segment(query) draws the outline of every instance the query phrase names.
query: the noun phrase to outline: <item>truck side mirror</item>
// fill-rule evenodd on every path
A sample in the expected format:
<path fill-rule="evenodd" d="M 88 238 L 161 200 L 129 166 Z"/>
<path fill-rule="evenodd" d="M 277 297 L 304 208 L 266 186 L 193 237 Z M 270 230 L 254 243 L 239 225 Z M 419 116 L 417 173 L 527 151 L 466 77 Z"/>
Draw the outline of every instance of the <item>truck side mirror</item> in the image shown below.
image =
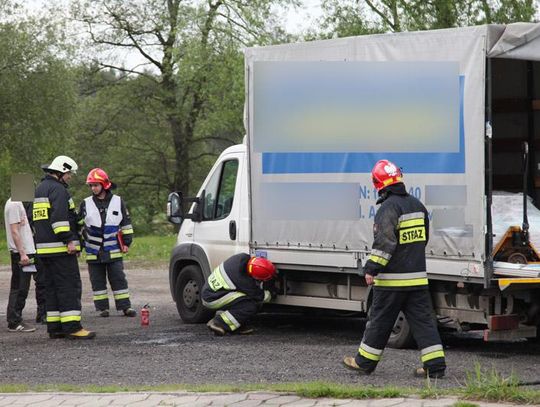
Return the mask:
<path fill-rule="evenodd" d="M 203 190 L 200 199 L 199 197 L 189 198 L 184 198 L 182 192 L 173 192 L 169 194 L 167 202 L 167 218 L 169 222 L 180 225 L 184 219 L 191 219 L 195 222 L 201 222 L 203 216 L 203 212 L 205 197 L 205 191 Z M 195 203 L 194 209 L 192 213 L 185 213 L 184 208 L 183 209 L 184 203 Z"/>
<path fill-rule="evenodd" d="M 193 211 L 193 213 L 191 214 L 186 215 L 186 217 L 191 219 L 195 222 L 201 222 L 203 219 L 203 215 L 205 199 L 205 190 L 203 190 L 200 197 L 186 199 L 186 201 L 194 202 L 195 204 Z"/>
<path fill-rule="evenodd" d="M 174 224 L 181 224 L 184 218 L 183 207 L 183 197 L 181 192 L 173 192 L 169 194 L 167 202 L 167 217 L 168 221 Z"/>

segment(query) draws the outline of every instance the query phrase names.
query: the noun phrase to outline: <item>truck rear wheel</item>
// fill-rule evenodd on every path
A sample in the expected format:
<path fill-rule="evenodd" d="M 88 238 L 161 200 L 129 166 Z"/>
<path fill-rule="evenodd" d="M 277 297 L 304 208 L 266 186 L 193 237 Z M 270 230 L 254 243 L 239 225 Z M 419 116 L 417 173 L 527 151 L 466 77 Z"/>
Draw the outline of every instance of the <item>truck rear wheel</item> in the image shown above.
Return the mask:
<path fill-rule="evenodd" d="M 403 312 L 400 312 L 397 318 L 388 341 L 387 346 L 400 349 L 405 348 L 410 348 L 414 346 L 415 342 L 411 331 L 410 326 Z"/>
<path fill-rule="evenodd" d="M 176 303 L 178 312 L 183 322 L 188 323 L 205 323 L 212 317 L 213 312 L 207 309 L 203 306 L 201 298 L 202 288 L 204 284 L 204 277 L 199 266 L 195 265 L 188 265 L 181 270 L 177 279 L 175 287 Z"/>

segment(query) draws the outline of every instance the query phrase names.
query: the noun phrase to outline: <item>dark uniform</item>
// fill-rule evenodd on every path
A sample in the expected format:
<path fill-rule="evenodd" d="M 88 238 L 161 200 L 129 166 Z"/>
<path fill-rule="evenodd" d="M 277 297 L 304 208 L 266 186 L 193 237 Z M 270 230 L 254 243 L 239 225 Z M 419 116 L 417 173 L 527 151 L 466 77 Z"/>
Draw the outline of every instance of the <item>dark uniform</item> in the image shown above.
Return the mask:
<path fill-rule="evenodd" d="M 204 305 L 211 310 L 225 310 L 214 318 L 218 324 L 228 332 L 234 332 L 252 318 L 257 312 L 262 303 L 270 301 L 271 295 L 270 290 L 264 290 L 262 282 L 256 280 L 247 274 L 247 266 L 250 256 L 244 253 L 240 253 L 231 257 L 217 267 L 215 269 L 208 278 L 203 287 L 202 294 L 202 300 Z"/>
<path fill-rule="evenodd" d="M 46 297 L 45 278 L 43 270 L 40 262 L 37 256 L 33 259 L 36 267 L 36 273 L 32 273 L 35 285 L 35 295 L 37 307 L 36 322 L 39 323 L 46 323 Z M 33 223 L 33 214 L 32 216 L 33 202 L 23 202 L 24 207 L 29 221 L 33 236 L 35 235 L 35 231 Z"/>
<path fill-rule="evenodd" d="M 47 327 L 49 334 L 69 334 L 81 330 L 81 281 L 76 254 L 68 254 L 67 243 L 73 241 L 79 251 L 81 246 L 78 240 L 75 207 L 74 203 L 65 185 L 54 177 L 47 174 L 36 189 L 32 212 L 32 216 L 35 232 L 36 252 L 45 277 L 46 295 Z"/>
<path fill-rule="evenodd" d="M 107 275 L 111 286 L 117 310 L 127 310 L 131 308 L 130 296 L 126 277 L 123 268 L 123 255 L 119 245 L 118 234 L 121 230 L 123 243 L 129 247 L 132 242 L 133 230 L 130 217 L 125 205 L 121 198 L 107 190 L 104 199 L 99 199 L 95 196 L 88 197 L 80 204 L 79 222 L 83 227 L 84 244 L 93 293 L 93 298 L 96 310 L 100 311 L 109 310 L 109 300 L 107 290 Z"/>
<path fill-rule="evenodd" d="M 443 374 L 446 366 L 443 349 L 435 320 L 432 314 L 432 306 L 426 270 L 425 248 L 429 237 L 429 220 L 427 210 L 420 201 L 406 192 L 404 184 L 399 183 L 383 188 L 379 202 L 383 202 L 375 217 L 374 230 L 374 240 L 371 252 L 363 270 L 374 277 L 373 301 L 370 311 L 370 316 L 355 361 L 362 370 L 368 373 L 374 370 L 381 357 L 399 312 L 403 311 L 411 328 L 414 337 L 421 352 L 421 359 L 424 369 L 431 377 Z"/>

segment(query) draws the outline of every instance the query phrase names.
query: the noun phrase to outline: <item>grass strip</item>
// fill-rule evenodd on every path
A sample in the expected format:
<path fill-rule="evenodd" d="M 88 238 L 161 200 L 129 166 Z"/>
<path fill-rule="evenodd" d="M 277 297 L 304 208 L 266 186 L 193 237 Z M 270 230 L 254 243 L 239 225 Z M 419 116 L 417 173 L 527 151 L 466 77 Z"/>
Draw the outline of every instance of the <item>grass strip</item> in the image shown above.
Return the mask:
<path fill-rule="evenodd" d="M 174 384 L 153 386 L 135 385 L 124 386 L 114 385 L 105 386 L 91 385 L 82 386 L 63 384 L 40 385 L 6 384 L 0 384 L 0 393 L 51 392 L 82 393 L 152 392 L 174 392 L 183 391 L 204 393 L 208 392 L 233 393 L 257 391 L 266 391 L 286 393 L 308 398 L 365 399 L 419 397 L 425 399 L 437 399 L 447 397 L 457 397 L 456 407 L 475 407 L 474 401 L 507 402 L 536 405 L 540 404 L 540 391 L 520 388 L 514 376 L 510 378 L 505 378 L 493 370 L 484 371 L 477 366 L 473 372 L 469 374 L 465 386 L 459 388 L 445 389 L 438 388 L 435 382 L 427 380 L 423 388 L 411 388 L 388 386 L 382 387 L 338 384 L 327 382 L 288 383 L 270 384 L 261 383 L 255 384 L 206 384 L 202 385 Z"/>

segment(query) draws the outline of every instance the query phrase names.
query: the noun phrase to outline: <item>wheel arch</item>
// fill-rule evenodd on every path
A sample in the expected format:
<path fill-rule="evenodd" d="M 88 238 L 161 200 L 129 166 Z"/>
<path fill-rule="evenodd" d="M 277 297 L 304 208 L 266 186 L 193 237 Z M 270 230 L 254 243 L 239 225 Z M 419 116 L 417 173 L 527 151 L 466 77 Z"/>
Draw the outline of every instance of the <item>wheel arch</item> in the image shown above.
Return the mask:
<path fill-rule="evenodd" d="M 195 265 L 199 266 L 205 279 L 210 275 L 211 271 L 207 255 L 202 247 L 194 243 L 182 243 L 175 247 L 172 252 L 169 267 L 169 284 L 172 298 L 176 303 L 175 285 L 180 272 L 183 268 L 189 265 Z"/>

